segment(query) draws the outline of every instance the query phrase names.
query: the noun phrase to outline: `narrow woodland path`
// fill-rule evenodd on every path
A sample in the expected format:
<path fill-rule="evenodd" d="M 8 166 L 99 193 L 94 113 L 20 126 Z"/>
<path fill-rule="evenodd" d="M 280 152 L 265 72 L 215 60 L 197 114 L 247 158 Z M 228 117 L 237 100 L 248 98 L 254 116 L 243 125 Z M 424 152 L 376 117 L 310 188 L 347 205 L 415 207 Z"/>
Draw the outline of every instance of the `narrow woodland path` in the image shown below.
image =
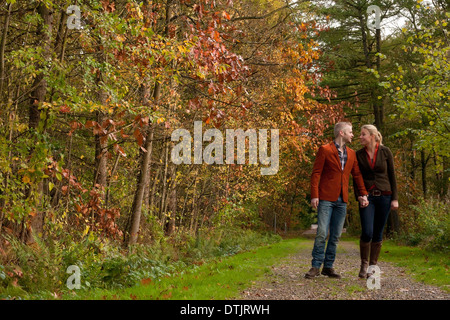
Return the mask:
<path fill-rule="evenodd" d="M 312 241 L 310 249 L 303 249 L 272 267 L 272 273 L 263 281 L 256 283 L 250 288 L 242 292 L 241 298 L 251 300 L 337 300 L 341 299 L 352 300 L 435 300 L 450 300 L 450 294 L 437 287 L 430 286 L 416 281 L 406 274 L 404 269 L 395 266 L 391 263 L 383 262 L 382 253 L 378 264 L 381 271 L 381 284 L 380 289 L 367 289 L 367 280 L 358 278 L 359 267 L 360 263 L 358 246 L 352 241 L 340 241 L 334 268 L 342 275 L 342 279 L 332 279 L 322 275 L 313 279 L 305 279 L 304 275 L 310 268 Z"/>

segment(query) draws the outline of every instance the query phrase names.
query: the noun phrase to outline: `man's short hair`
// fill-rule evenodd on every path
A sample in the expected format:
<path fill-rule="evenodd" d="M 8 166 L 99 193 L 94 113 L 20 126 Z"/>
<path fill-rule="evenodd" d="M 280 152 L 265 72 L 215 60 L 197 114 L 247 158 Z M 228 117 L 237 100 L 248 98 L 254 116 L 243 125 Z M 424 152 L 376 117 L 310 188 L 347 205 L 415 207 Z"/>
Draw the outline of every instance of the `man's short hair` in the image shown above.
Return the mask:
<path fill-rule="evenodd" d="M 343 131 L 348 125 L 348 127 L 352 127 L 352 124 L 349 122 L 339 122 L 335 125 L 334 130 L 334 136 L 336 139 L 339 135 L 340 131 Z"/>

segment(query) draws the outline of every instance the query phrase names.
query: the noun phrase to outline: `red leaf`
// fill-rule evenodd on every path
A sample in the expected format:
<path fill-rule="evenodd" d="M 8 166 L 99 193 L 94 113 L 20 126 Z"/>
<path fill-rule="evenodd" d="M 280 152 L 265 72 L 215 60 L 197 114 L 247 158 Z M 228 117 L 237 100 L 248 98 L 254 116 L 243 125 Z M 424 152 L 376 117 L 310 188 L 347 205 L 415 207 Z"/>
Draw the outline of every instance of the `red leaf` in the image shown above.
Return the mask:
<path fill-rule="evenodd" d="M 219 32 L 218 32 L 214 30 L 215 31 L 212 31 L 211 35 L 214 40 L 218 42 L 220 41 L 220 36 Z"/>
<path fill-rule="evenodd" d="M 100 137 L 100 142 L 101 144 L 105 144 L 108 140 L 108 135 L 105 135 Z"/>
<path fill-rule="evenodd" d="M 63 113 L 69 113 L 71 110 L 71 108 L 66 105 L 64 105 L 60 107 L 59 111 Z"/>
<path fill-rule="evenodd" d="M 223 10 L 222 15 L 225 19 L 230 20 L 231 18 L 229 14 L 225 11 L 224 12 Z"/>
<path fill-rule="evenodd" d="M 115 150 L 123 156 L 126 157 L 126 154 L 121 146 L 117 144 L 115 144 L 114 147 Z"/>
<path fill-rule="evenodd" d="M 126 134 L 125 134 L 122 128 L 120 131 L 120 133 L 122 137 L 122 138 L 126 138 L 130 136 Z"/>
<path fill-rule="evenodd" d="M 170 292 L 167 294 L 162 295 L 163 300 L 164 299 L 167 299 L 171 297 L 172 296 L 172 292 Z"/>
<path fill-rule="evenodd" d="M 147 279 L 142 279 L 141 282 L 141 284 L 145 286 L 150 284 L 152 281 L 152 279 L 150 278 L 145 278 Z"/>
<path fill-rule="evenodd" d="M 85 128 L 90 128 L 96 125 L 98 123 L 94 121 L 87 121 L 85 125 Z"/>
<path fill-rule="evenodd" d="M 144 138 L 140 130 L 138 128 L 136 129 L 135 130 L 133 134 L 136 139 L 139 146 L 142 146 Z"/>
<path fill-rule="evenodd" d="M 109 125 L 107 124 L 109 124 L 113 126 L 114 126 L 114 121 L 111 119 L 107 119 L 103 122 L 102 127 L 105 128 Z"/>

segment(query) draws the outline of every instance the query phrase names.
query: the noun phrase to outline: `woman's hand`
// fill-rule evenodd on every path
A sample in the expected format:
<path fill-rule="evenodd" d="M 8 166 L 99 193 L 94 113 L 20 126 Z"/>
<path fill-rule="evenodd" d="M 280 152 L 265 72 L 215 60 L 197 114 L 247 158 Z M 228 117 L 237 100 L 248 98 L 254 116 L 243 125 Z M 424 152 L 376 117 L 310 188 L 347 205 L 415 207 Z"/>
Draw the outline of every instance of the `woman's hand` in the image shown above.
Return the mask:
<path fill-rule="evenodd" d="M 368 206 L 369 204 L 369 202 L 367 196 L 359 196 L 358 199 L 359 203 L 361 208 L 364 208 Z"/>
<path fill-rule="evenodd" d="M 398 200 L 392 200 L 391 203 L 391 210 L 396 210 L 400 207 L 399 206 Z"/>

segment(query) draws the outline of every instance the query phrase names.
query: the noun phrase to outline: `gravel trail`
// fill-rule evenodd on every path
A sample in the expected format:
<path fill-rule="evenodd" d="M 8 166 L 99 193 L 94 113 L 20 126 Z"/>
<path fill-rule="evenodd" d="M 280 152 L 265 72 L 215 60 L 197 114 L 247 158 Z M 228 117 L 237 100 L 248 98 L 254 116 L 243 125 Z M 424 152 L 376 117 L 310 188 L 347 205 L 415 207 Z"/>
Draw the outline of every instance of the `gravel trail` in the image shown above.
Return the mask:
<path fill-rule="evenodd" d="M 387 262 L 383 262 L 383 250 L 380 257 L 378 264 L 381 271 L 380 288 L 370 290 L 367 286 L 367 280 L 358 278 L 360 262 L 359 257 L 359 247 L 354 242 L 346 241 L 339 241 L 334 269 L 342 275 L 342 279 L 332 279 L 322 275 L 313 279 L 305 279 L 304 274 L 310 269 L 311 253 L 313 242 L 311 242 L 311 249 L 301 250 L 272 267 L 271 273 L 262 281 L 256 283 L 250 288 L 242 292 L 241 299 L 253 300 L 338 300 L 342 299 L 349 300 L 450 300 L 450 294 L 440 288 L 418 282 L 414 280 L 401 268 Z"/>

